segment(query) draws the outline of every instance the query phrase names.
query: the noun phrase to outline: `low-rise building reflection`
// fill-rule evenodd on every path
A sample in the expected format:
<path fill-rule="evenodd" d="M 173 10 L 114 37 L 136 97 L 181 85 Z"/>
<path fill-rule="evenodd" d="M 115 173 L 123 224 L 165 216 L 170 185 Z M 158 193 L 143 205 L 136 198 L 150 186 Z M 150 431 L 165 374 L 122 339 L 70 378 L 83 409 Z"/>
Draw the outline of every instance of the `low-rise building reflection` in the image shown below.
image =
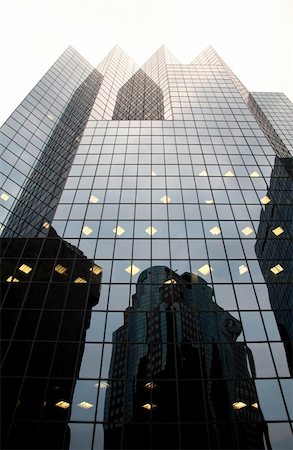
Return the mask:
<path fill-rule="evenodd" d="M 47 238 L 3 238 L 1 242 L 3 258 L 1 262 L 2 284 L 2 393 L 2 448 L 25 449 L 54 449 L 69 448 L 70 434 L 68 423 L 71 407 L 71 401 L 83 354 L 85 335 L 90 322 L 91 310 L 98 302 L 99 298 L 102 269 L 84 256 L 80 250 L 60 238 L 51 227 Z"/>

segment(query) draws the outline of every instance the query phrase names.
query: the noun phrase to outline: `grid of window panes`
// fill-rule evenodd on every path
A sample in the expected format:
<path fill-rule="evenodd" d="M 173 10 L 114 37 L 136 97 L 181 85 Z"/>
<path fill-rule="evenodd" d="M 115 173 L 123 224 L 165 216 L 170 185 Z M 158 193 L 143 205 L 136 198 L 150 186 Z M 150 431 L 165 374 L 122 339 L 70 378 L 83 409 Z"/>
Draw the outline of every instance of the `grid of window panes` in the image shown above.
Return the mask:
<path fill-rule="evenodd" d="M 148 307 L 150 297 L 155 304 L 161 294 L 169 304 L 183 300 L 195 273 L 202 280 L 201 313 L 210 312 L 213 303 L 213 321 L 201 320 L 195 312 L 186 312 L 186 304 L 172 316 L 182 317 L 182 327 L 199 337 L 194 344 L 211 360 L 205 335 L 214 335 L 218 361 L 233 352 L 240 371 L 231 377 L 235 385 L 241 378 L 248 383 L 222 397 L 228 416 L 217 432 L 224 436 L 223 429 L 237 428 L 236 423 L 244 421 L 250 428 L 251 447 L 243 447 L 238 435 L 233 448 L 262 448 L 287 449 L 291 446 L 292 390 L 287 350 L 270 295 L 287 293 L 291 282 L 290 243 L 292 239 L 292 218 L 289 212 L 292 199 L 292 179 L 272 148 L 224 67 L 216 65 L 193 66 L 170 64 L 164 68 L 162 78 L 168 87 L 174 120 L 94 120 L 94 113 L 88 122 L 78 147 L 53 219 L 44 220 L 43 227 L 48 237 L 39 240 L 40 249 L 30 256 L 28 239 L 11 254 L 6 254 L 10 270 L 4 282 L 7 293 L 23 289 L 18 304 L 3 304 L 12 324 L 16 317 L 21 319 L 9 331 L 8 347 L 13 336 L 23 344 L 26 373 L 20 366 L 17 373 L 7 373 L 18 385 L 11 407 L 13 417 L 20 433 L 31 430 L 32 448 L 41 448 L 43 436 L 56 429 L 59 447 L 75 449 L 111 449 L 103 440 L 110 420 L 105 406 L 106 392 L 115 391 L 118 448 L 146 448 L 140 438 L 145 433 L 149 435 L 148 448 L 153 448 L 152 439 L 161 429 L 164 434 L 171 427 L 177 427 L 183 448 L 198 448 L 196 432 L 191 438 L 191 447 L 183 444 L 189 425 L 208 428 L 216 421 L 206 413 L 223 386 L 220 374 L 206 376 L 200 351 L 197 363 L 201 370 L 189 376 L 198 390 L 190 392 L 190 401 L 201 410 L 193 420 L 181 414 L 183 395 L 180 387 L 185 378 L 180 378 L 180 359 L 175 358 L 173 379 L 142 376 L 143 357 L 150 342 L 166 348 L 168 343 L 167 324 L 158 340 L 159 321 L 165 311 Z M 155 391 L 162 386 L 171 386 L 169 400 L 177 412 L 176 419 L 155 415 L 167 406 L 155 403 Z M 22 397 L 22 383 L 39 385 L 40 400 L 27 409 L 19 407 L 32 399 Z M 126 378 L 126 365 L 133 365 L 141 355 L 141 363 L 133 375 L 137 382 L 131 395 L 125 387 L 131 380 Z M 49 348 L 48 370 L 30 359 L 42 353 L 43 344 Z M 25 338 L 25 320 L 30 310 L 38 328 Z M 71 370 L 58 362 L 70 347 L 75 367 Z M 133 399 L 141 399 L 139 389 L 151 391 L 149 402 L 134 405 Z M 144 313 L 153 314 L 153 332 L 144 327 Z M 202 448 L 225 448 L 223 442 L 202 442 Z M 127 327 L 127 319 L 137 324 L 137 342 Z M 151 286 L 151 294 L 140 297 L 141 283 Z M 158 365 L 163 350 L 155 349 L 152 365 Z M 79 329 L 78 336 L 63 330 L 71 324 Z M 47 238 L 59 243 L 56 250 L 45 244 Z M 134 435 L 131 447 L 127 447 L 123 436 Z M 55 333 L 45 327 L 50 314 Z M 278 309 L 290 314 L 289 307 L 279 302 Z M 161 276 L 148 276 L 157 265 Z M 274 202 L 283 213 L 280 224 Z M 116 367 L 121 380 L 110 377 Z M 250 403 L 246 399 L 247 392 L 253 392 Z M 140 345 L 140 350 L 132 352 L 133 344 Z M 157 55 L 151 62 L 155 71 Z M 212 378 L 217 382 L 211 393 Z M 24 293 L 23 286 L 29 286 L 30 291 Z M 173 347 L 178 344 L 173 333 Z M 266 425 L 269 437 L 265 442 Z"/>
<path fill-rule="evenodd" d="M 286 146 L 287 150 L 292 154 L 293 146 L 293 136 L 292 132 L 293 126 L 293 108 L 292 104 L 288 98 L 282 93 L 253 92 L 253 96 L 262 110 L 265 114 L 270 122 L 281 138 Z"/>

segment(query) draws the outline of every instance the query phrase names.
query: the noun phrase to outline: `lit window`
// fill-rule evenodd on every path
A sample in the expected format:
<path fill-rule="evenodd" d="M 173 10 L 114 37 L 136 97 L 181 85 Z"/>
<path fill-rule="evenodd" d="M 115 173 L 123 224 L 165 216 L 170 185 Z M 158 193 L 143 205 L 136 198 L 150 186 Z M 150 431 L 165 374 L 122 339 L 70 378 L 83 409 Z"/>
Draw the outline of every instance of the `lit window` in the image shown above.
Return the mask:
<path fill-rule="evenodd" d="M 257 171 L 253 171 L 255 172 L 250 173 L 250 177 L 259 177 L 260 176 L 258 172 Z"/>
<path fill-rule="evenodd" d="M 280 264 L 278 264 L 274 266 L 269 270 L 275 275 L 276 275 L 283 271 L 284 269 Z"/>
<path fill-rule="evenodd" d="M 249 234 L 253 233 L 252 227 L 251 229 L 249 226 L 245 228 L 240 231 L 246 236 L 251 235 Z"/>
<path fill-rule="evenodd" d="M 83 409 L 89 409 L 93 407 L 93 404 L 89 403 L 85 401 L 82 402 L 77 405 Z"/>
<path fill-rule="evenodd" d="M 204 170 L 200 172 L 199 175 L 200 176 L 208 176 L 207 172 Z"/>
<path fill-rule="evenodd" d="M 121 226 L 117 226 L 117 227 L 113 229 L 113 232 L 119 236 L 123 234 L 125 231 Z"/>
<path fill-rule="evenodd" d="M 176 284 L 177 283 L 176 280 L 173 279 L 169 279 L 165 281 L 164 284 Z"/>
<path fill-rule="evenodd" d="M 87 283 L 87 279 L 86 281 L 85 279 L 81 277 L 77 277 L 74 281 L 74 283 L 78 283 L 82 284 Z"/>
<path fill-rule="evenodd" d="M 205 203 L 208 204 L 213 204 L 213 200 L 205 200 Z"/>
<path fill-rule="evenodd" d="M 153 382 L 147 382 L 144 386 L 148 389 L 153 389 L 158 385 Z"/>
<path fill-rule="evenodd" d="M 271 231 L 277 236 L 281 235 L 284 231 L 284 229 L 280 226 L 279 226 Z"/>
<path fill-rule="evenodd" d="M 143 408 L 147 410 L 151 410 L 157 408 L 157 405 L 152 403 L 147 403 L 141 406 L 143 407 Z"/>
<path fill-rule="evenodd" d="M 209 230 L 211 234 L 216 235 L 220 234 L 221 232 L 220 228 L 217 226 L 214 227 Z"/>
<path fill-rule="evenodd" d="M 43 224 L 43 228 L 48 229 L 50 228 L 50 224 L 48 222 L 44 222 Z"/>
<path fill-rule="evenodd" d="M 267 204 L 271 201 L 269 197 L 268 196 L 264 196 L 264 197 L 260 199 L 261 203 L 265 205 Z"/>
<path fill-rule="evenodd" d="M 30 273 L 32 269 L 33 268 L 25 264 L 22 264 L 19 268 L 19 270 L 25 273 L 26 274 Z"/>
<path fill-rule="evenodd" d="M 0 196 L 1 199 L 5 201 L 7 201 L 9 198 L 10 197 L 7 193 L 3 192 Z"/>
<path fill-rule="evenodd" d="M 149 227 L 146 229 L 145 228 L 146 233 L 150 235 L 155 235 L 153 234 L 157 233 L 157 229 L 154 227 L 151 226 Z"/>
<path fill-rule="evenodd" d="M 166 196 L 164 196 L 160 199 L 161 201 L 162 202 L 166 204 L 170 202 L 171 200 L 171 198 L 165 195 Z"/>
<path fill-rule="evenodd" d="M 239 401 L 240 402 L 236 402 L 232 404 L 233 408 L 234 409 L 238 410 L 243 408 L 247 406 L 247 404 L 243 402 Z"/>
<path fill-rule="evenodd" d="M 102 271 L 102 268 L 100 266 L 94 265 L 91 269 L 90 267 L 90 271 L 94 273 L 95 275 L 99 275 Z"/>
<path fill-rule="evenodd" d="M 93 230 L 88 226 L 84 226 L 82 230 L 82 233 L 86 235 L 87 236 L 91 234 Z"/>
<path fill-rule="evenodd" d="M 242 266 L 239 266 L 239 271 L 240 275 L 242 275 L 247 272 L 248 272 L 248 268 L 244 265 L 240 265 Z"/>
<path fill-rule="evenodd" d="M 131 275 L 132 275 L 132 276 L 137 274 L 140 270 L 137 266 L 133 265 L 128 266 L 125 270 L 127 272 Z"/>
<path fill-rule="evenodd" d="M 99 202 L 99 200 L 95 195 L 91 195 L 89 201 L 89 202 L 94 204 Z"/>
<path fill-rule="evenodd" d="M 52 114 L 48 114 L 47 116 L 50 120 L 54 120 L 54 116 Z"/>
<path fill-rule="evenodd" d="M 207 264 L 203 266 L 198 269 L 198 271 L 202 273 L 204 275 L 208 275 L 209 273 L 213 271 L 213 269 Z"/>
<path fill-rule="evenodd" d="M 55 267 L 55 271 L 59 273 L 60 274 L 65 274 L 66 270 L 68 269 L 60 264 L 59 264 Z"/>
<path fill-rule="evenodd" d="M 19 279 L 15 278 L 16 277 L 9 276 L 6 281 L 9 282 L 19 282 Z"/>
<path fill-rule="evenodd" d="M 54 405 L 56 406 L 63 409 L 68 409 L 70 407 L 70 403 L 69 403 L 65 401 L 62 400 L 58 402 Z"/>
<path fill-rule="evenodd" d="M 226 177 L 234 177 L 235 176 L 233 172 L 232 171 L 228 171 L 223 175 Z"/>
<path fill-rule="evenodd" d="M 156 176 L 157 175 L 156 172 L 155 173 L 152 169 L 151 174 L 152 176 Z"/>
<path fill-rule="evenodd" d="M 100 387 L 102 389 L 106 389 L 111 386 L 110 385 L 110 384 L 105 381 L 101 381 L 97 383 L 93 386 L 98 387 Z"/>
<path fill-rule="evenodd" d="M 258 409 L 259 407 L 257 402 L 253 403 L 251 405 L 253 408 Z"/>

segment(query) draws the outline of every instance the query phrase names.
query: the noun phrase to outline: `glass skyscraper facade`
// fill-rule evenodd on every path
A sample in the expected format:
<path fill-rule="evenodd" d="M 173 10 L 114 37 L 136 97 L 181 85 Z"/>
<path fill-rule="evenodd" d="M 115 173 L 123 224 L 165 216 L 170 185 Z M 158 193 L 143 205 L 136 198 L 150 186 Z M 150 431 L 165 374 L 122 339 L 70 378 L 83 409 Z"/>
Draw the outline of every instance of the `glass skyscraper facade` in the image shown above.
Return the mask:
<path fill-rule="evenodd" d="M 70 46 L 37 84 L 1 128 L 1 331 L 2 449 L 158 449 L 261 449 L 288 450 L 292 448 L 292 268 L 292 197 L 293 104 L 281 93 L 250 93 L 210 46 L 190 64 L 182 64 L 163 46 L 140 68 L 119 47 L 115 47 L 95 69 Z"/>

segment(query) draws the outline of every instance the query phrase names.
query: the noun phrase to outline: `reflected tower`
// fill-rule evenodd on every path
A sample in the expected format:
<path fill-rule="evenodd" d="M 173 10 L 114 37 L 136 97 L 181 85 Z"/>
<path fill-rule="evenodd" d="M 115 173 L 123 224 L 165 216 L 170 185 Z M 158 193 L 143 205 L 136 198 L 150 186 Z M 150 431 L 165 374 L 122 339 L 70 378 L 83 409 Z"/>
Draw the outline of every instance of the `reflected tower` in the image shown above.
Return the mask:
<path fill-rule="evenodd" d="M 166 267 L 157 266 L 144 270 L 139 276 L 132 306 L 125 311 L 124 325 L 113 333 L 113 350 L 109 375 L 109 388 L 107 392 L 105 407 L 105 449 L 123 448 L 127 449 L 150 448 L 188 448 L 236 449 L 266 448 L 264 441 L 270 447 L 266 426 L 260 407 L 254 382 L 255 372 L 252 354 L 246 344 L 236 341 L 242 330 L 240 322 L 216 304 L 213 298 L 213 289 L 199 276 L 189 273 L 178 274 Z"/>

